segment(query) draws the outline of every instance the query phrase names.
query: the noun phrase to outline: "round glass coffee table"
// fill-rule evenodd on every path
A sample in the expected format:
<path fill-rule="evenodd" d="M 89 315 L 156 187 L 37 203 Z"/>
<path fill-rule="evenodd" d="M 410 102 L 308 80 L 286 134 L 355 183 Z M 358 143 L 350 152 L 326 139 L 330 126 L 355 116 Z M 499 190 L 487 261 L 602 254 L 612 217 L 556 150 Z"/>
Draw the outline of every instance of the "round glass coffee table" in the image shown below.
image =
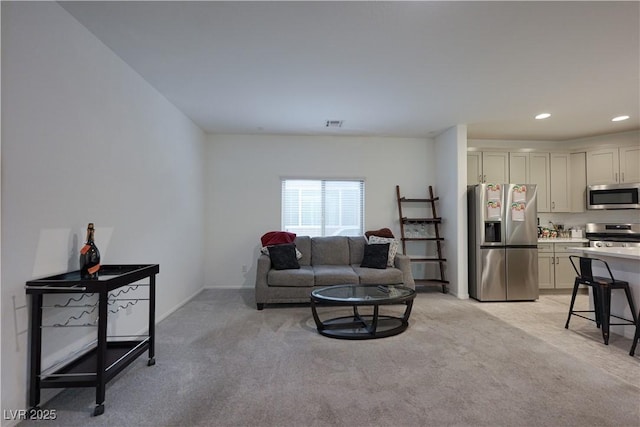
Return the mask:
<path fill-rule="evenodd" d="M 328 337 L 353 340 L 381 338 L 399 334 L 407 329 L 415 293 L 413 289 L 400 285 L 335 285 L 314 290 L 311 294 L 311 309 L 319 333 Z M 318 314 L 317 306 L 351 306 L 353 310 L 353 315 L 321 320 Z M 379 315 L 379 308 L 383 305 L 405 305 L 404 314 L 400 317 L 389 315 Z M 361 314 L 358 308 L 363 306 L 371 306 L 373 310 L 372 314 Z"/>

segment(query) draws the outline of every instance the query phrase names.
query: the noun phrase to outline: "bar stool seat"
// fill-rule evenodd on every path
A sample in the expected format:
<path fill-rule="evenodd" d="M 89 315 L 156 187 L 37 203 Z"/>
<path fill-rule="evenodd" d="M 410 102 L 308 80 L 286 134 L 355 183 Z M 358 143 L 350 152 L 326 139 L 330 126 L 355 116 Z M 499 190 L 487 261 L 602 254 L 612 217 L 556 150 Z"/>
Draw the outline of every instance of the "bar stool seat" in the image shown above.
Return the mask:
<path fill-rule="evenodd" d="M 570 320 L 572 315 L 584 318 L 595 322 L 597 327 L 601 328 L 604 344 L 608 346 L 609 336 L 609 330 L 611 325 L 637 325 L 638 321 L 638 317 L 628 282 L 615 279 L 606 261 L 596 258 L 581 257 L 572 255 L 569 259 L 577 275 L 574 284 L 569 312 L 565 326 L 568 330 Z M 611 289 L 623 289 L 633 317 L 633 321 L 610 313 Z M 589 286 L 592 290 L 594 305 L 594 310 L 573 310 L 579 284 Z M 610 277 L 593 276 L 592 269 L 594 263 L 601 263 L 605 267 Z M 611 323 L 611 317 L 624 321 L 624 323 Z M 594 318 L 588 317 L 578 313 L 594 313 Z M 638 334 L 636 327 L 636 339 Z M 635 344 L 633 350 L 635 350 Z"/>

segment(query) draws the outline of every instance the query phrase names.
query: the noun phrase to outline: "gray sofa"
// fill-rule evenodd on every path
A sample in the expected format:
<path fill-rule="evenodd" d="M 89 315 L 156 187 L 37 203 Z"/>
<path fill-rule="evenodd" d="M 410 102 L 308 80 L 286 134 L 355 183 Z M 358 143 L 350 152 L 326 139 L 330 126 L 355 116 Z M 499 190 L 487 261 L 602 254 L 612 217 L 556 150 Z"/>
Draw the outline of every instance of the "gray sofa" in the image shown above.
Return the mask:
<path fill-rule="evenodd" d="M 394 266 L 381 269 L 360 267 L 364 254 L 364 248 L 367 242 L 363 236 L 353 237 L 340 236 L 320 237 L 297 236 L 295 240 L 296 247 L 303 256 L 298 261 L 301 269 L 277 270 L 272 268 L 270 256 L 262 254 L 258 257 L 255 290 L 257 309 L 262 310 L 267 303 L 292 303 L 309 302 L 310 293 L 315 288 L 343 284 L 402 284 L 415 290 L 415 283 L 412 275 L 409 257 L 398 253 L 394 260 Z"/>

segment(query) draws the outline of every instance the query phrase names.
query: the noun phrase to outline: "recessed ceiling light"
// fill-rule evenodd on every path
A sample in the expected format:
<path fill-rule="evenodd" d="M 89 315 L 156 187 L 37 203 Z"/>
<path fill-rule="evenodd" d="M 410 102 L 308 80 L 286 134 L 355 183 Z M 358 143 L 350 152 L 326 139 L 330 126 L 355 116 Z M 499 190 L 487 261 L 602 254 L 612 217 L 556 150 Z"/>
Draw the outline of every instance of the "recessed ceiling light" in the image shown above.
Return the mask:
<path fill-rule="evenodd" d="M 549 113 L 542 113 L 535 116 L 535 119 L 539 120 L 548 118 L 552 115 Z"/>
<path fill-rule="evenodd" d="M 630 118 L 630 116 L 626 115 L 621 115 L 623 116 L 618 116 L 611 119 L 611 121 L 615 122 L 622 121 L 626 120 Z"/>

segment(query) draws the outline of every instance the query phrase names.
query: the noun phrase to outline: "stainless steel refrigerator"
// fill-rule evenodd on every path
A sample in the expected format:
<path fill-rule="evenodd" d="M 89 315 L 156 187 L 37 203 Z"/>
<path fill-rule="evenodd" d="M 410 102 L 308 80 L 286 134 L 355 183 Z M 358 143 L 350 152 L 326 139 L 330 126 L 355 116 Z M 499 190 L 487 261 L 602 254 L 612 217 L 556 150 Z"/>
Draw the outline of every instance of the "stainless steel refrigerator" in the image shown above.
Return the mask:
<path fill-rule="evenodd" d="M 536 185 L 526 184 L 481 184 L 468 187 L 469 291 L 471 297 L 480 301 L 512 301 L 535 300 L 539 297 L 538 276 Z"/>

